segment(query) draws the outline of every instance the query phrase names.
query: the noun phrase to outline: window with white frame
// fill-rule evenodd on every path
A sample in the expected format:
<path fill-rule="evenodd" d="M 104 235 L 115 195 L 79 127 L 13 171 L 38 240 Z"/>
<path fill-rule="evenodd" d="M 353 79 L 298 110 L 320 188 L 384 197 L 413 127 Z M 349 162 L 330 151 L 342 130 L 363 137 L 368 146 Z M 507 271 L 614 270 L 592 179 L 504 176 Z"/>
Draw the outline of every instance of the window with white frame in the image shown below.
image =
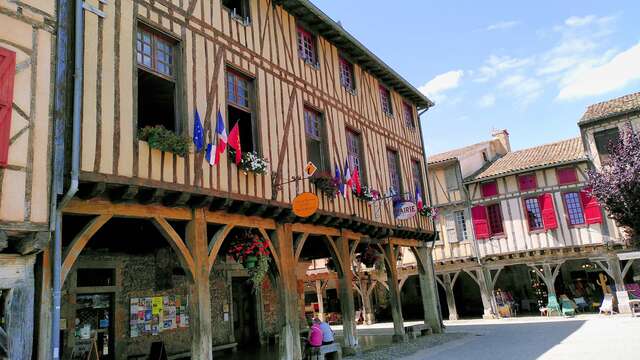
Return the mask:
<path fill-rule="evenodd" d="M 459 241 L 456 229 L 456 222 L 455 215 L 454 213 L 450 213 L 445 215 L 445 222 L 447 237 L 448 242 L 452 243 L 457 242 Z"/>
<path fill-rule="evenodd" d="M 467 226 L 466 227 L 465 215 L 463 210 L 459 210 L 461 211 L 454 211 L 456 229 L 457 237 L 458 241 L 464 241 L 468 239 Z"/>

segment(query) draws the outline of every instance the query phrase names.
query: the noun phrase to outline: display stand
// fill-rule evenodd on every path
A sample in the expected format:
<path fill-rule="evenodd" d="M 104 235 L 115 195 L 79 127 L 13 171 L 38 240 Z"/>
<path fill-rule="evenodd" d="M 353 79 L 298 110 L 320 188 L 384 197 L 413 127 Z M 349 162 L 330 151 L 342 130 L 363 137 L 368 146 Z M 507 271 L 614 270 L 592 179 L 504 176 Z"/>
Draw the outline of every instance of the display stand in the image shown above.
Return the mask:
<path fill-rule="evenodd" d="M 99 360 L 97 341 L 96 337 L 92 337 L 92 338 L 84 340 L 76 340 L 72 353 L 71 358 L 73 360 Z"/>

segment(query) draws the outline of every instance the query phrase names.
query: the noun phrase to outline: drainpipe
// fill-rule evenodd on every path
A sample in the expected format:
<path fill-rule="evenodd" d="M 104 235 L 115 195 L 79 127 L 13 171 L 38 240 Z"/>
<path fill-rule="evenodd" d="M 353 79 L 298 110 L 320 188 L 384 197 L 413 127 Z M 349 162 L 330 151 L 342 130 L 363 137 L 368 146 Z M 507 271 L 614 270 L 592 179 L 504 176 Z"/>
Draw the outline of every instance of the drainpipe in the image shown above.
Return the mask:
<path fill-rule="evenodd" d="M 425 169 L 427 192 L 430 202 L 432 198 L 429 184 L 428 173 L 428 160 L 426 154 L 426 150 L 422 128 L 420 118 L 431 107 L 436 104 L 430 103 L 427 107 L 422 110 L 418 115 L 418 125 L 423 152 L 423 158 Z M 434 239 L 431 246 L 427 245 L 431 254 L 435 245 L 436 230 L 434 218 L 430 219 L 434 233 Z M 440 301 L 438 293 L 437 281 L 434 281 L 433 284 L 434 289 L 433 290 L 436 298 L 437 304 L 439 309 L 441 309 Z M 444 325 L 442 315 L 440 310 L 438 314 L 440 324 L 442 329 L 444 329 Z M 431 265 L 433 274 L 436 276 L 435 267 L 433 263 L 433 254 L 431 257 Z"/>
<path fill-rule="evenodd" d="M 53 277 L 52 332 L 51 353 L 54 360 L 60 359 L 60 321 L 61 299 L 61 287 L 62 239 L 61 229 L 62 221 L 62 210 L 74 196 L 78 190 L 79 180 L 80 144 L 80 127 L 83 87 L 83 51 L 84 33 L 83 35 L 84 21 L 83 4 L 82 0 L 75 0 L 74 9 L 75 22 L 74 51 L 74 71 L 72 141 L 71 176 L 69 188 L 58 205 L 56 210 L 54 243 L 53 254 Z M 61 5 L 67 0 L 60 0 Z"/>

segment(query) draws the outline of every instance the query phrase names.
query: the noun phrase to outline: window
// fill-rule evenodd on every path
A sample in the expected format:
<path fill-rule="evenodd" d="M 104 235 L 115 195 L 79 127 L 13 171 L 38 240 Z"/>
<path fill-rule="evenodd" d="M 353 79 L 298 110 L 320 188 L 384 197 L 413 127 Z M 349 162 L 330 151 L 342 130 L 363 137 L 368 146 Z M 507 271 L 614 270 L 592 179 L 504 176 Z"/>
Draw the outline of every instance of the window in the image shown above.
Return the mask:
<path fill-rule="evenodd" d="M 465 218 L 464 211 L 460 210 L 462 211 L 455 211 L 454 213 L 456 229 L 457 237 L 458 241 L 462 241 L 467 240 L 468 236 Z"/>
<path fill-rule="evenodd" d="M 580 198 L 580 194 L 577 192 L 569 192 L 563 194 L 563 199 L 567 213 L 569 225 L 580 225 L 585 224 L 585 219 L 582 204 Z"/>
<path fill-rule="evenodd" d="M 488 157 L 486 152 L 484 151 L 483 150 L 482 155 L 483 161 L 486 162 L 488 161 Z"/>
<path fill-rule="evenodd" d="M 258 151 L 256 132 L 257 123 L 253 92 L 253 80 L 231 69 L 227 69 L 226 75 L 227 101 L 227 116 L 229 123 L 229 131 L 238 123 L 241 147 L 243 152 Z"/>
<path fill-rule="evenodd" d="M 577 183 L 578 181 L 576 168 L 574 167 L 567 167 L 563 168 L 558 168 L 557 171 L 557 176 L 558 184 L 562 185 L 566 184 L 570 184 Z"/>
<path fill-rule="evenodd" d="M 250 23 L 250 11 L 249 0 L 222 0 L 222 5 L 228 9 L 229 9 L 232 17 L 239 19 L 243 21 L 243 23 Z"/>
<path fill-rule="evenodd" d="M 403 102 L 403 114 L 405 122 L 406 127 L 410 128 L 411 129 L 415 129 L 416 125 L 415 124 L 415 120 L 414 115 L 413 106 L 412 106 L 405 102 Z"/>
<path fill-rule="evenodd" d="M 601 163 L 606 164 L 609 159 L 609 150 L 611 145 L 619 140 L 619 131 L 617 127 L 605 130 L 594 133 L 594 138 Z"/>
<path fill-rule="evenodd" d="M 498 194 L 497 182 L 495 181 L 491 181 L 489 182 L 481 183 L 481 191 L 482 197 L 487 197 L 494 196 Z"/>
<path fill-rule="evenodd" d="M 524 200 L 525 204 L 525 209 L 527 213 L 527 218 L 529 226 L 529 230 L 538 230 L 543 228 L 543 223 L 539 200 L 536 196 L 533 198 L 528 198 Z"/>
<path fill-rule="evenodd" d="M 487 206 L 488 221 L 490 233 L 491 236 L 504 234 L 503 225 L 503 221 L 500 204 L 493 204 Z"/>
<path fill-rule="evenodd" d="M 455 166 L 450 166 L 445 169 L 445 178 L 448 191 L 449 190 L 458 190 L 459 188 L 457 173 L 457 167 Z"/>
<path fill-rule="evenodd" d="M 380 99 L 383 113 L 387 115 L 393 115 L 393 112 L 391 100 L 391 95 L 389 89 L 381 85 L 379 85 L 379 87 Z"/>
<path fill-rule="evenodd" d="M 448 242 L 452 243 L 457 242 L 459 241 L 458 236 L 456 229 L 455 216 L 453 213 L 449 213 L 445 215 L 445 223 Z"/>
<path fill-rule="evenodd" d="M 412 160 L 412 171 L 414 190 L 420 189 L 420 192 L 423 200 L 424 202 L 425 196 L 425 192 L 422 174 L 422 170 L 420 161 L 416 160 Z"/>
<path fill-rule="evenodd" d="M 352 63 L 342 57 L 338 60 L 340 61 L 340 77 L 341 85 L 345 88 L 352 93 L 355 91 L 355 86 L 354 67 Z"/>
<path fill-rule="evenodd" d="M 397 194 L 396 198 L 399 198 L 403 191 L 402 187 L 401 178 L 401 172 L 399 158 L 398 154 L 395 150 L 387 149 L 387 156 L 390 179 L 391 189 Z"/>
<path fill-rule="evenodd" d="M 355 169 L 359 169 L 358 170 L 359 177 L 362 185 L 366 184 L 366 177 L 364 173 L 364 166 L 362 154 L 362 147 L 361 136 L 356 132 L 347 128 L 346 133 L 347 149 L 348 161 L 351 168 L 350 170 L 352 175 Z"/>
<path fill-rule="evenodd" d="M 136 36 L 136 52 L 138 68 L 137 90 L 138 112 L 138 128 L 161 125 L 169 130 L 179 132 L 180 130 L 178 121 L 176 101 L 177 97 L 176 60 L 176 42 L 144 26 L 139 26 Z"/>
<path fill-rule="evenodd" d="M 8 160 L 10 141 L 13 99 L 14 93 L 14 82 L 16 71 L 16 53 L 7 49 L 0 47 L 0 166 L 7 166 Z"/>
<path fill-rule="evenodd" d="M 312 162 L 322 171 L 329 171 L 326 144 L 324 133 L 324 126 L 322 114 L 310 108 L 305 106 L 304 111 L 304 115 L 306 139 L 308 160 Z"/>
<path fill-rule="evenodd" d="M 525 191 L 532 190 L 537 188 L 537 182 L 535 174 L 523 174 L 525 175 L 520 175 L 517 177 L 519 189 L 521 191 Z"/>
<path fill-rule="evenodd" d="M 299 57 L 303 59 L 307 63 L 316 66 L 318 65 L 316 47 L 315 36 L 308 31 L 304 29 L 300 26 L 297 27 L 298 43 L 298 47 Z"/>

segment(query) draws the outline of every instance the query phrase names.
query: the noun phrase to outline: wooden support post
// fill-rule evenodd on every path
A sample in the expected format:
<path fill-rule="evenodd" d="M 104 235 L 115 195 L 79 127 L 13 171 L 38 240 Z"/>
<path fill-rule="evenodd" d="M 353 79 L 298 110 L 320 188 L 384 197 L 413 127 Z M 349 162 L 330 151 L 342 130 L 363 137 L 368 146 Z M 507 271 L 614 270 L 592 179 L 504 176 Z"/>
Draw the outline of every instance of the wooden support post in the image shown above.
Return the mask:
<path fill-rule="evenodd" d="M 322 285 L 321 280 L 315 280 L 315 286 L 317 298 L 318 308 L 318 318 L 323 321 L 324 321 L 324 315 L 323 296 Z"/>
<path fill-rule="evenodd" d="M 207 226 L 204 209 L 194 209 L 192 219 L 188 224 L 186 230 L 186 241 L 192 254 L 194 267 L 193 282 L 190 286 L 191 294 L 189 303 L 190 307 L 190 323 L 192 344 L 191 349 L 192 358 L 207 360 L 212 360 L 212 346 L 211 299 L 209 278 Z"/>
<path fill-rule="evenodd" d="M 274 247 L 278 255 L 279 267 L 279 275 L 278 288 L 280 295 L 280 302 L 281 306 L 280 321 L 281 326 L 279 344 L 279 359 L 284 360 L 300 360 L 302 356 L 300 344 L 300 332 L 296 268 L 295 255 L 293 245 L 293 236 L 291 224 L 276 224 L 275 236 L 271 238 Z"/>
<path fill-rule="evenodd" d="M 34 271 L 35 255 L 23 256 L 14 256 L 10 255 L 7 257 L 0 257 L 0 288 L 7 290 L 5 306 L 5 315 L 3 327 L 7 334 L 8 355 L 7 359 L 31 359 L 33 346 L 34 324 Z"/>
<path fill-rule="evenodd" d="M 554 263 L 542 263 L 542 272 L 538 267 L 541 265 L 529 264 L 527 265 L 532 268 L 536 274 L 545 284 L 547 288 L 547 292 L 548 298 L 557 298 L 555 288 L 555 281 L 559 273 L 561 267 L 564 261 L 564 260 Z"/>
<path fill-rule="evenodd" d="M 424 324 L 430 326 L 434 333 L 441 333 L 442 331 L 441 316 L 437 291 L 436 278 L 433 266 L 432 254 L 431 253 L 432 249 L 425 246 L 412 248 L 419 262 L 418 270 L 419 272 L 419 279 L 424 315 Z"/>
<path fill-rule="evenodd" d="M 51 312 L 52 292 L 52 275 L 51 252 L 50 248 L 52 244 L 50 242 L 48 247 L 41 253 L 41 261 L 39 261 L 41 270 L 37 275 L 36 282 L 39 287 L 35 290 L 39 292 L 39 303 L 37 304 L 38 318 L 36 323 L 37 327 L 37 360 L 50 360 L 52 317 Z"/>
<path fill-rule="evenodd" d="M 361 283 L 362 284 L 361 288 L 363 293 L 362 295 L 364 311 L 365 311 L 364 319 L 366 324 L 369 325 L 375 323 L 375 315 L 373 309 L 372 300 L 373 290 L 376 284 L 376 281 L 362 280 Z"/>
<path fill-rule="evenodd" d="M 395 250 L 392 243 L 389 242 L 384 245 L 384 249 L 387 265 L 387 283 L 390 293 L 390 302 L 394 327 L 393 342 L 402 342 L 406 340 L 403 321 L 399 283 L 397 268 L 397 260 Z"/>
<path fill-rule="evenodd" d="M 345 354 L 354 354 L 358 346 L 358 342 L 356 330 L 355 313 L 355 306 L 353 296 L 353 273 L 351 267 L 351 260 L 349 242 L 348 238 L 342 236 L 337 238 L 336 245 L 337 253 L 341 269 L 339 273 L 339 297 L 341 305 L 341 309 L 343 326 L 344 350 Z"/>
<path fill-rule="evenodd" d="M 450 273 L 446 273 L 442 275 L 443 279 L 442 285 L 445 291 L 448 309 L 449 311 L 449 320 L 458 320 L 457 307 L 456 308 L 455 298 L 453 290 L 455 283 L 460 272 L 456 272 L 452 278 Z"/>
<path fill-rule="evenodd" d="M 481 298 L 483 305 L 484 310 L 483 317 L 485 319 L 492 319 L 496 317 L 496 315 L 493 304 L 492 300 L 492 294 L 489 289 L 486 279 L 485 273 L 483 268 L 475 268 L 477 269 L 464 270 L 476 283 L 479 287 Z"/>
<path fill-rule="evenodd" d="M 622 270 L 621 271 L 620 260 L 615 256 L 611 256 L 607 259 L 608 267 L 609 271 L 608 272 L 614 282 L 615 286 L 615 293 L 618 305 L 618 312 L 621 314 L 631 314 L 631 307 L 629 303 L 629 296 L 624 284 L 624 278 Z"/>

